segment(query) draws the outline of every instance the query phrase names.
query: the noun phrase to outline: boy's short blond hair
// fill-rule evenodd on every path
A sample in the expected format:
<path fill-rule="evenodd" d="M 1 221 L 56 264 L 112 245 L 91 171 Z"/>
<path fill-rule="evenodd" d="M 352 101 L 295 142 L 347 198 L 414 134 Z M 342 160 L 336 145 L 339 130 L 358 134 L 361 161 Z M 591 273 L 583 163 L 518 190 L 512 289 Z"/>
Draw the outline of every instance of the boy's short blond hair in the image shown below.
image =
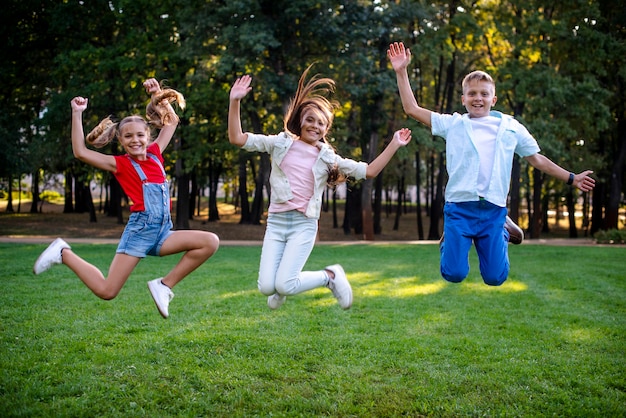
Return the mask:
<path fill-rule="evenodd" d="M 465 76 L 462 82 L 463 93 L 465 91 L 468 84 L 473 81 L 483 81 L 487 82 L 492 85 L 494 90 L 495 95 L 495 83 L 492 77 L 486 72 L 477 70 L 470 73 Z"/>

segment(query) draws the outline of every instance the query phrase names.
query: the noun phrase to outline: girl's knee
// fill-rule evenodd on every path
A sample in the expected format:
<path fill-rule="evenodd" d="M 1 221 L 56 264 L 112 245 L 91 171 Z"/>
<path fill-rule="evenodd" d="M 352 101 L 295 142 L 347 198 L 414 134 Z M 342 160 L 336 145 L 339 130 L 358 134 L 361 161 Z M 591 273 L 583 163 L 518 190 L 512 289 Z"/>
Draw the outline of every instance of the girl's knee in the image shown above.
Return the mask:
<path fill-rule="evenodd" d="M 105 287 L 101 288 L 103 289 L 94 290 L 94 294 L 101 299 L 106 300 L 111 300 L 115 298 L 119 293 L 121 289 L 112 289 Z"/>
<path fill-rule="evenodd" d="M 218 250 L 220 241 L 218 236 L 214 233 L 210 232 L 207 232 L 206 236 L 205 245 L 204 247 L 209 251 L 212 256 L 217 250 Z"/>
<path fill-rule="evenodd" d="M 272 282 L 271 284 L 267 281 L 265 281 L 260 278 L 259 277 L 258 284 L 258 289 L 260 293 L 266 296 L 274 295 L 272 294 L 276 293 L 276 290 L 274 286 Z"/>

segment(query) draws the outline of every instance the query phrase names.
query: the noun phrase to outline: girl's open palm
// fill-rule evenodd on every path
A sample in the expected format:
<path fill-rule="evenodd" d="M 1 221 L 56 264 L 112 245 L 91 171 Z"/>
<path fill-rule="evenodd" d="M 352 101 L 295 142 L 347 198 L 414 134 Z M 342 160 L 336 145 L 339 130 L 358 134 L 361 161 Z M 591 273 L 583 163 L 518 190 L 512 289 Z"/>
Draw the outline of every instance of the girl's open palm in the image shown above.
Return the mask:
<path fill-rule="evenodd" d="M 230 92 L 230 100 L 239 100 L 243 98 L 250 92 L 252 88 L 250 86 L 252 78 L 248 75 L 244 75 L 236 80 L 233 85 Z"/>
<path fill-rule="evenodd" d="M 411 59 L 411 53 L 409 49 L 405 47 L 402 42 L 398 42 L 390 44 L 387 54 L 390 61 L 394 70 L 397 71 L 407 67 Z"/>
<path fill-rule="evenodd" d="M 400 146 L 406 146 L 411 140 L 411 130 L 407 128 L 402 128 L 394 133 L 393 140 L 397 142 Z"/>

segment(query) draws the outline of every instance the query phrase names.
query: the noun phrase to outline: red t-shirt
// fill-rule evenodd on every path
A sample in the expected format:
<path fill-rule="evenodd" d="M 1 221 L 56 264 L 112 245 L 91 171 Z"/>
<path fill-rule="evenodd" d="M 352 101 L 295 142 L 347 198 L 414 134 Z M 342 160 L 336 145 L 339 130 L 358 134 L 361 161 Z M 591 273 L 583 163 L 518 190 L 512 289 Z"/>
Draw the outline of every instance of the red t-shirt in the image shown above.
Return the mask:
<path fill-rule="evenodd" d="M 123 190 L 131 201 L 131 212 L 135 212 L 144 211 L 143 191 L 141 178 L 130 161 L 131 157 L 127 154 L 115 156 L 117 168 L 115 175 Z M 160 184 L 167 180 L 163 175 L 163 171 L 149 155 L 145 161 L 135 160 L 139 165 L 145 174 L 148 182 Z M 159 147 L 155 142 L 147 147 L 147 153 L 155 155 L 162 165 L 164 161 Z"/>

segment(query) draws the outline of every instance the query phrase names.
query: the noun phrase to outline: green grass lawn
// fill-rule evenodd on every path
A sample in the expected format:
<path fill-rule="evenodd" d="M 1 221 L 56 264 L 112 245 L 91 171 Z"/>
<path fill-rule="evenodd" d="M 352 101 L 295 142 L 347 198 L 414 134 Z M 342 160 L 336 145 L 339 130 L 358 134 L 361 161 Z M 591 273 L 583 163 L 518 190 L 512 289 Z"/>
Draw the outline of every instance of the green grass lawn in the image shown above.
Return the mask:
<path fill-rule="evenodd" d="M 439 275 L 437 245 L 360 245 L 316 247 L 306 267 L 313 270 L 339 261 L 344 267 L 355 291 L 352 310 L 342 311 L 326 288 L 291 297 L 278 311 L 270 311 L 255 285 L 261 247 L 222 247 L 214 257 L 175 288 L 168 320 L 160 318 L 145 283 L 164 274 L 178 258 L 150 258 L 141 263 L 116 300 L 106 302 L 98 299 L 63 265 L 35 277 L 31 266 L 45 245 L 0 244 L 0 354 L 0 416 L 120 416 L 301 417 L 480 416 L 558 416 L 605 417 L 626 416 L 626 247 L 569 247 L 526 245 L 510 247 L 512 270 L 508 281 L 497 289 L 482 284 L 475 254 L 472 250 L 470 276 L 461 284 L 447 284 Z M 115 245 L 73 245 L 77 253 L 106 271 L 115 251 Z"/>

